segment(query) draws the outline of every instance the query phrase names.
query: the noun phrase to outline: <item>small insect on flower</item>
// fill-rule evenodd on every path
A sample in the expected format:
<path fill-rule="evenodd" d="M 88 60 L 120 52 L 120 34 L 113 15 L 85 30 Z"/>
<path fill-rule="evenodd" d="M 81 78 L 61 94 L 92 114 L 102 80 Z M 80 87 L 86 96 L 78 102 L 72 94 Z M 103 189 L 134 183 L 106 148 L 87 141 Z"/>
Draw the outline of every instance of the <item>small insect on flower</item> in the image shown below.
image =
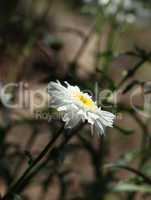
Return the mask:
<path fill-rule="evenodd" d="M 112 127 L 115 116 L 115 115 L 110 112 L 105 111 L 101 110 L 101 108 L 97 106 L 96 102 L 93 101 L 91 96 L 89 94 L 81 92 L 78 86 L 73 86 L 66 82 L 65 81 L 66 87 L 62 85 L 59 81 L 56 82 L 50 82 L 48 85 L 48 92 L 49 94 L 52 98 L 51 103 L 50 105 L 58 111 L 63 112 L 63 116 L 62 119 L 65 123 L 65 128 L 72 128 L 76 126 L 80 121 L 84 122 L 86 121 L 91 125 L 91 129 L 92 131 L 96 130 L 96 132 L 100 135 L 104 134 L 105 132 L 105 127 Z"/>

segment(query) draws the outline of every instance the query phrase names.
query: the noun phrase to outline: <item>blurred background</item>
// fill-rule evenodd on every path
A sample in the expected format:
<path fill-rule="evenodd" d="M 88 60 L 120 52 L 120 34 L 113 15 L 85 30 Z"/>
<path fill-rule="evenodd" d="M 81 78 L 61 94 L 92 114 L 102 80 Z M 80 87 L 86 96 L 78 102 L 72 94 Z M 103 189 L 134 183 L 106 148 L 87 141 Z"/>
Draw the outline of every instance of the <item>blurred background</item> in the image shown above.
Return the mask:
<path fill-rule="evenodd" d="M 56 161 L 47 163 L 28 184 L 24 185 L 21 191 L 13 196 L 13 200 L 93 200 L 116 200 L 120 199 L 135 200 L 151 199 L 151 134 L 151 100 L 150 96 L 151 86 L 151 0 L 48 0 L 0 0 L 0 95 L 1 99 L 0 108 L 0 193 L 2 198 L 7 191 L 9 186 L 19 177 L 25 169 L 58 130 L 62 123 L 59 119 L 48 120 L 48 116 L 53 116 L 52 110 L 47 106 L 50 98 L 47 92 L 47 86 L 50 81 L 60 80 L 61 82 L 66 81 L 74 85 L 78 85 L 81 89 L 92 92 L 96 98 L 95 92 L 107 89 L 117 96 L 115 104 L 107 93 L 102 109 L 108 110 L 116 114 L 117 118 L 113 129 L 108 129 L 105 137 L 92 136 L 88 126 L 84 127 L 65 147 Z M 1 89 L 9 83 L 19 83 L 13 87 L 8 87 L 5 99 Z M 19 102 L 19 106 L 8 108 L 5 103 L 10 103 L 14 105 Z"/>

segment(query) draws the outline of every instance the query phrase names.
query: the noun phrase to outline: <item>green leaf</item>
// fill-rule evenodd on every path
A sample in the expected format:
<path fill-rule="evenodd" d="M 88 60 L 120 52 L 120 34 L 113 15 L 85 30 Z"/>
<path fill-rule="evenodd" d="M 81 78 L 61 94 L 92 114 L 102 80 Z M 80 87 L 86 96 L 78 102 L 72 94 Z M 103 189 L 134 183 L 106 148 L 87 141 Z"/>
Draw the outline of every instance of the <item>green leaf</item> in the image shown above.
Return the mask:
<path fill-rule="evenodd" d="M 112 191 L 115 192 L 124 192 L 122 191 L 131 192 L 144 192 L 151 193 L 151 187 L 147 185 L 139 185 L 128 183 L 120 183 L 122 182 L 119 183 L 113 187 L 112 186 Z"/>

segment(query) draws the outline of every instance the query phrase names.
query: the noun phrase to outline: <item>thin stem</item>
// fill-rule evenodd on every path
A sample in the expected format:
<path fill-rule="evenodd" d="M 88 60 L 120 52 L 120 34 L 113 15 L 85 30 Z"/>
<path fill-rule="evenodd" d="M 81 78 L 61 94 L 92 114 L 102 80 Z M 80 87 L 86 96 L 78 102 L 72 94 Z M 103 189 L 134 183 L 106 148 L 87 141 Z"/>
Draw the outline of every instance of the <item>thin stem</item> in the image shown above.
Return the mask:
<path fill-rule="evenodd" d="M 37 128 L 36 130 L 35 126 L 30 137 L 25 147 L 25 150 L 30 150 L 32 146 L 33 142 L 34 143 L 37 132 Z M 15 176 L 17 177 L 18 173 L 20 170 L 19 170 L 22 165 L 24 161 L 23 157 L 21 156 L 19 159 L 15 168 L 14 171 Z"/>
<path fill-rule="evenodd" d="M 117 165 L 116 167 L 122 169 L 129 171 L 135 174 L 143 179 L 145 183 L 149 184 L 150 186 L 151 184 L 151 179 L 141 172 L 135 169 L 128 166 L 121 165 Z"/>
<path fill-rule="evenodd" d="M 96 24 L 94 24 L 90 30 L 87 36 L 86 35 L 81 45 L 74 58 L 72 61 L 72 63 L 76 63 L 82 55 L 86 47 L 88 42 L 93 34 L 96 26 Z"/>
<path fill-rule="evenodd" d="M 71 34 L 73 34 L 77 36 L 81 39 L 84 39 L 86 36 L 84 32 L 79 29 L 72 27 L 64 26 L 62 26 L 58 28 L 57 31 L 57 32 L 61 32 Z"/>
<path fill-rule="evenodd" d="M 29 182 L 39 171 L 41 169 L 46 165 L 48 161 L 53 160 L 54 158 L 52 155 L 52 154 L 55 150 L 57 152 L 61 152 L 61 151 L 69 140 L 74 136 L 76 132 L 82 128 L 85 124 L 86 123 L 81 123 L 83 124 L 80 124 L 76 127 L 72 129 L 71 130 L 63 140 L 58 147 L 52 147 L 53 143 L 54 144 L 61 134 L 64 127 L 62 127 L 53 139 L 48 143 L 44 149 L 39 155 L 36 160 L 32 163 L 32 165 L 27 168 L 23 174 L 15 184 L 11 187 L 9 191 L 5 196 L 3 199 L 4 200 L 9 200 L 10 196 L 14 193 L 20 193 Z M 39 164 L 39 163 L 44 157 L 49 152 L 49 154 L 49 155 L 46 160 L 45 160 Z M 37 168 L 32 173 L 33 168 L 36 167 L 37 165 Z M 50 149 L 51 147 L 51 151 L 50 153 L 49 151 Z"/>
<path fill-rule="evenodd" d="M 32 170 L 43 158 L 49 151 L 52 146 L 60 136 L 64 128 L 64 126 L 62 126 L 58 132 L 52 139 L 45 147 L 38 156 L 33 162 L 25 171 L 22 175 L 16 182 L 12 187 L 11 186 L 8 192 L 4 198 L 6 200 L 9 195 L 16 191 L 18 187 L 22 184 L 28 175 Z"/>
<path fill-rule="evenodd" d="M 29 174 L 28 175 L 25 180 L 23 184 L 20 185 L 17 191 L 17 192 L 21 192 L 30 181 L 30 180 L 38 174 L 40 170 L 41 170 L 45 167 L 48 162 L 49 160 L 49 162 L 53 160 L 54 160 L 54 156 L 52 154 L 55 152 L 53 151 L 57 152 L 61 152 L 66 144 L 70 141 L 77 132 L 77 131 L 81 130 L 81 129 L 85 124 L 86 123 L 81 123 L 70 131 L 63 140 L 56 148 L 56 146 L 51 149 L 51 151 L 45 160 L 38 165 L 37 166 L 35 170 Z M 55 161 L 57 159 L 57 155 L 58 157 L 59 155 L 58 153 L 55 157 Z"/>
<path fill-rule="evenodd" d="M 133 76 L 138 69 L 147 61 L 150 60 L 151 56 L 151 52 L 149 52 L 146 56 L 141 58 L 141 60 L 137 63 L 136 64 L 132 69 L 131 68 L 122 80 L 121 80 L 117 88 L 121 87 L 121 85 L 123 85 L 129 78 Z"/>

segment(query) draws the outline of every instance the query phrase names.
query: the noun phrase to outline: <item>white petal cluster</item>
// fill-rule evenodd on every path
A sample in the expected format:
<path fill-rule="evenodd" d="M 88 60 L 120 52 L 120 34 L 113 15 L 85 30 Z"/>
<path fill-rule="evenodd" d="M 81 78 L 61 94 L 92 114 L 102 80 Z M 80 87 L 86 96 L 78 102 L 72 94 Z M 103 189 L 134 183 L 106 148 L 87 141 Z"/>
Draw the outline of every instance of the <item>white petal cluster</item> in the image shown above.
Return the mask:
<path fill-rule="evenodd" d="M 101 110 L 102 109 L 95 104 L 97 103 L 93 101 L 91 96 L 89 94 L 81 92 L 78 86 L 73 86 L 66 82 L 65 81 L 66 87 L 62 85 L 59 81 L 55 82 L 50 82 L 48 86 L 48 92 L 49 94 L 52 98 L 51 103 L 51 107 L 56 108 L 58 112 L 63 112 L 63 117 L 62 119 L 65 123 L 65 127 L 68 128 L 72 128 L 78 124 L 81 121 L 85 122 L 86 121 L 90 124 L 92 129 L 90 130 L 96 130 L 96 131 L 99 135 L 104 134 L 105 128 L 106 126 L 111 127 L 113 126 L 113 122 L 115 117 L 115 115 L 109 112 Z"/>

